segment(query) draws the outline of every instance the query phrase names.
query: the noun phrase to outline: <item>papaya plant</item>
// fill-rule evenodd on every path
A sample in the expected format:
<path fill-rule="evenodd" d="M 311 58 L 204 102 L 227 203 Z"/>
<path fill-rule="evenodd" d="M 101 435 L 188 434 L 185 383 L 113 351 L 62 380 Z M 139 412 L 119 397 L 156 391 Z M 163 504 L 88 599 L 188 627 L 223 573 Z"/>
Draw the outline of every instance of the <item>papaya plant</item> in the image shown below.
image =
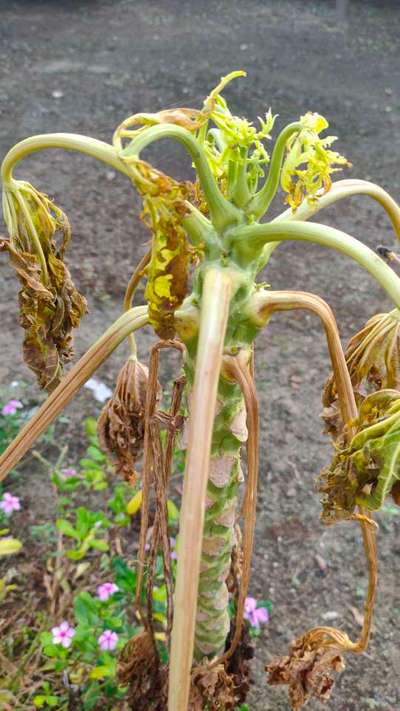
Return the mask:
<path fill-rule="evenodd" d="M 254 375 L 254 342 L 275 311 L 305 309 L 318 314 L 326 334 L 333 371 L 323 390 L 324 418 L 334 443 L 333 462 L 318 477 L 317 486 L 322 498 L 322 521 L 328 525 L 354 519 L 361 526 L 369 574 L 369 585 L 361 637 L 353 642 L 344 631 L 324 626 L 311 629 L 292 643 L 288 656 L 267 666 L 269 683 L 287 685 L 293 709 L 300 709 L 310 697 L 329 698 L 335 674 L 344 668 L 343 653 L 363 653 L 368 645 L 377 581 L 375 512 L 390 493 L 400 502 L 400 384 L 399 363 L 400 279 L 381 257 L 352 236 L 334 228 L 308 220 L 325 207 L 353 195 L 368 195 L 383 207 L 400 237 L 400 208 L 383 188 L 364 180 L 348 179 L 332 182 L 332 175 L 351 164 L 331 147 L 336 137 L 322 135 L 329 125 L 324 117 L 310 111 L 280 131 L 270 154 L 266 149 L 277 119 L 269 110 L 257 125 L 232 114 L 222 94 L 228 82 L 246 74 L 237 70 L 221 80 L 200 109 L 178 108 L 129 116 L 116 130 L 111 144 L 84 136 L 61 133 L 40 135 L 25 139 L 11 149 L 2 163 L 3 209 L 9 237 L 0 243 L 19 279 L 20 322 L 25 331 L 24 358 L 50 396 L 0 458 L 0 476 L 2 480 L 108 356 L 127 338 L 131 354 L 121 369 L 113 396 L 102 411 L 98 424 L 99 441 L 120 475 L 132 484 L 141 479 L 141 493 L 134 498 L 141 510 L 137 605 L 144 631 L 127 642 L 119 661 L 119 679 L 128 687 L 131 707 L 170 710 L 239 708 L 248 690 L 249 639 L 243 621 L 254 539 L 258 468 L 258 403 Z M 127 286 L 123 314 L 66 374 L 62 369 L 72 356 L 72 333 L 86 311 L 86 301 L 74 285 L 63 258 L 70 241 L 70 226 L 62 210 L 28 183 L 14 178 L 14 169 L 24 157 L 50 147 L 82 152 L 126 175 L 143 200 L 142 218 L 152 234 L 151 250 L 140 261 Z M 380 285 L 396 306 L 390 313 L 374 316 L 343 352 L 333 313 L 321 296 L 292 290 L 274 291 L 258 278 L 265 267 L 271 282 L 269 258 L 280 243 L 290 240 L 312 243 L 336 250 L 363 267 Z M 162 139 L 174 140 L 185 147 L 194 170 L 193 181 L 178 181 L 142 159 L 145 148 Z M 171 472 L 183 450 L 185 455 L 177 563 L 171 564 L 171 544 L 168 533 L 168 491 Z M 156 554 L 161 547 L 167 599 L 164 654 L 160 650 L 151 593 Z M 165 349 L 175 349 L 182 359 L 183 371 L 176 378 L 166 407 L 158 379 L 159 359 Z M 138 361 L 134 332 L 150 323 L 158 337 L 146 366 Z M 287 209 L 268 222 L 269 207 L 281 187 Z M 145 305 L 131 306 L 140 280 L 145 279 Z M 148 603 L 143 607 L 141 592 L 145 584 Z"/>

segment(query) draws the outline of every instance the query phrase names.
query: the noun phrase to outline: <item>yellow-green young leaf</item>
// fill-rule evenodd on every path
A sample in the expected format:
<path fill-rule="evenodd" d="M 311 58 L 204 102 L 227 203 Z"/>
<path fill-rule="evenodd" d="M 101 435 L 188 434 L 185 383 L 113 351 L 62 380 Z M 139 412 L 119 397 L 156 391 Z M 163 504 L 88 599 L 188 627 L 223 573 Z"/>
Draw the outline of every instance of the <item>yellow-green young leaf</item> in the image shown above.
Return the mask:
<path fill-rule="evenodd" d="M 19 552 L 22 548 L 22 544 L 19 540 L 12 538 L 7 538 L 0 541 L 0 556 L 12 555 Z"/>
<path fill-rule="evenodd" d="M 141 508 L 143 495 L 142 490 L 139 490 L 132 498 L 127 504 L 127 513 L 132 516 L 136 514 L 140 509 Z"/>
<path fill-rule="evenodd" d="M 300 118 L 302 129 L 289 138 L 286 148 L 286 155 L 281 172 L 281 187 L 287 194 L 286 202 L 295 210 L 306 198 L 312 202 L 331 188 L 331 174 L 342 169 L 337 166 L 352 166 L 347 160 L 337 152 L 330 150 L 331 144 L 337 139 L 333 135 L 321 138 L 319 134 L 329 126 L 326 119 L 318 114 L 309 112 Z"/>

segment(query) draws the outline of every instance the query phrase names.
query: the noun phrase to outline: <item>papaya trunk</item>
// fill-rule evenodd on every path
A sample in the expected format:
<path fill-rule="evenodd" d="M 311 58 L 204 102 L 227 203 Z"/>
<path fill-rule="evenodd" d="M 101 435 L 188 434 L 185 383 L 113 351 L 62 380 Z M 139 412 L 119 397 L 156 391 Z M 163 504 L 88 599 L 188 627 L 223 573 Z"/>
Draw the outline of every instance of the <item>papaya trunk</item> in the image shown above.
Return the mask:
<path fill-rule="evenodd" d="M 237 510 L 239 487 L 241 476 L 240 455 L 241 445 L 247 440 L 246 412 L 240 387 L 220 378 L 217 403 L 217 412 L 214 422 L 209 474 L 206 498 L 206 505 L 197 607 L 194 656 L 199 661 L 206 656 L 212 658 L 223 653 L 230 626 L 229 606 L 229 595 L 226 581 L 230 570 L 232 549 L 235 543 L 235 535 L 234 530 Z"/>

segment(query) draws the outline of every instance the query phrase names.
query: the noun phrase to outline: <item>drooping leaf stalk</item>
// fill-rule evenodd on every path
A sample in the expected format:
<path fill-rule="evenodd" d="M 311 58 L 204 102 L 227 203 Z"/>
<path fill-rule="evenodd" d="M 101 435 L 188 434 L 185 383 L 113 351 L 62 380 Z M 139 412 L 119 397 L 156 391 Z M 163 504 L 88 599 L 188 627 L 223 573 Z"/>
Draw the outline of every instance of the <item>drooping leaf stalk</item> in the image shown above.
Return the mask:
<path fill-rule="evenodd" d="M 21 430 L 14 440 L 0 457 L 0 481 L 4 479 L 11 470 L 29 450 L 37 439 L 58 416 L 74 397 L 78 391 L 115 349 L 132 332 L 144 326 L 148 322 L 147 307 L 141 306 L 132 309 L 121 316 L 117 320 L 88 350 L 71 370 L 66 374 L 61 382 L 26 425 Z"/>
<path fill-rule="evenodd" d="M 279 223 L 263 224 L 241 227 L 231 231 L 230 236 L 232 249 L 237 253 L 238 259 L 244 264 L 251 263 L 264 245 L 270 242 L 303 241 L 331 248 L 349 257 L 365 268 L 375 279 L 387 293 L 397 307 L 400 308 L 400 279 L 386 263 L 376 253 L 353 237 L 337 229 L 316 223 L 278 222 Z"/>
<path fill-rule="evenodd" d="M 327 193 L 320 195 L 316 201 L 310 202 L 306 200 L 294 211 L 291 207 L 272 220 L 273 223 L 289 220 L 292 221 L 304 221 L 309 219 L 325 208 L 343 199 L 360 195 L 365 195 L 377 201 L 384 209 L 392 222 L 393 228 L 398 238 L 400 238 L 400 207 L 384 189 L 377 185 L 369 181 L 354 179 L 347 179 L 334 182 Z M 265 245 L 260 263 L 262 267 L 266 266 L 273 251 L 279 246 L 280 242 L 273 242 Z"/>

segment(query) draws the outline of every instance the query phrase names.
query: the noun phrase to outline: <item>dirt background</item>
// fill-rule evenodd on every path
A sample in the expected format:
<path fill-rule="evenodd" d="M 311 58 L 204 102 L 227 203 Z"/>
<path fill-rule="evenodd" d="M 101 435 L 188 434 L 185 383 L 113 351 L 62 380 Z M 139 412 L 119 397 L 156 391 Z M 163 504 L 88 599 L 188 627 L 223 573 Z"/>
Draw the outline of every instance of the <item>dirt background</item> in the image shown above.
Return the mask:
<path fill-rule="evenodd" d="M 340 137 L 340 150 L 353 161 L 352 177 L 374 179 L 400 198 L 400 48 L 399 44 L 400 2 L 350 0 L 345 21 L 339 22 L 334 1 L 274 0 L 118 0 L 13 2 L 0 0 L 0 156 L 17 141 L 37 132 L 72 131 L 110 140 L 115 126 L 129 113 L 182 105 L 198 106 L 220 76 L 235 68 L 246 68 L 249 77 L 232 85 L 227 94 L 233 109 L 254 119 L 269 107 L 280 114 L 279 126 L 312 109 L 329 117 L 332 132 Z M 265 686 L 263 664 L 285 651 L 290 640 L 315 624 L 334 624 L 354 635 L 359 631 L 351 607 L 361 611 L 367 582 L 359 530 L 354 523 L 327 530 L 318 522 L 319 504 L 313 488 L 314 477 L 330 458 L 330 446 L 320 429 L 320 390 L 329 369 L 323 334 L 315 317 L 300 314 L 275 316 L 268 330 L 257 341 L 257 371 L 262 417 L 261 477 L 257 539 L 251 590 L 255 596 L 274 601 L 272 620 L 259 642 L 249 705 L 252 711 L 283 711 L 289 708 L 285 692 Z M 75 341 L 80 354 L 119 313 L 125 283 L 138 257 L 143 254 L 147 237 L 137 218 L 138 201 L 124 178 L 84 157 L 53 151 L 28 159 L 16 173 L 55 197 L 72 220 L 74 236 L 68 259 L 75 280 L 87 296 L 91 311 Z M 326 708 L 338 711 L 398 711 L 400 707 L 399 669 L 400 661 L 400 518 L 383 512 L 379 536 L 381 572 L 376 622 L 369 651 L 361 658 L 351 659 L 327 707 L 311 701 L 311 711 Z M 315 247 L 287 244 L 276 251 L 265 278 L 274 288 L 302 288 L 324 295 L 335 311 L 344 341 L 375 312 L 390 308 L 386 296 L 366 273 L 340 256 Z M 16 285 L 5 257 L 0 261 L 1 382 L 4 388 L 15 378 L 28 383 L 25 397 L 38 400 L 36 387 L 20 356 L 21 332 L 16 322 Z M 351 233 L 373 247 L 380 243 L 391 245 L 394 239 L 386 215 L 366 198 L 356 198 L 328 210 L 318 218 Z M 180 177 L 190 173 L 187 157 L 167 143 L 157 145 L 158 164 Z M 93 414 L 97 407 L 87 391 L 68 409 L 65 433 L 79 438 L 82 414 Z M 46 503 L 46 483 L 33 478 L 24 490 L 24 504 L 31 522 Z M 111 386 L 123 354 L 122 348 L 101 371 L 101 378 Z M 152 336 L 146 332 L 139 344 L 143 355 Z"/>

